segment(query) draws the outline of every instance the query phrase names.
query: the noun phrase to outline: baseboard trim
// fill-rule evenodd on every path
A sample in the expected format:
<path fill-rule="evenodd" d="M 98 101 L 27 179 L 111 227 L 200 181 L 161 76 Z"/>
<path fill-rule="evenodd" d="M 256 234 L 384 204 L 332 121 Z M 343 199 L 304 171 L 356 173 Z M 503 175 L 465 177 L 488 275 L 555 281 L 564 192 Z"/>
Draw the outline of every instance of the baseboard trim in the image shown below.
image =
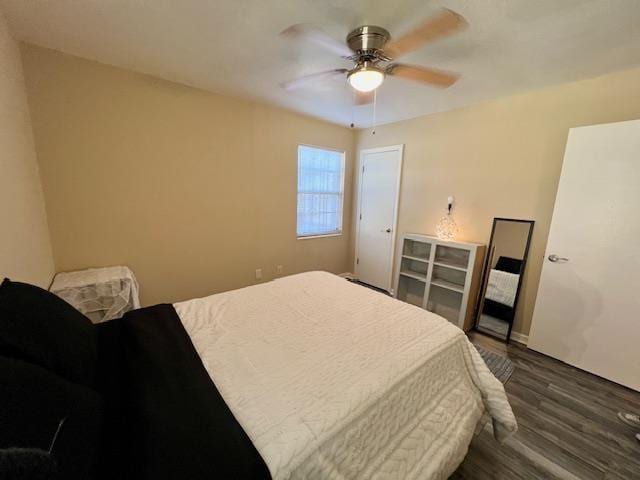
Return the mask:
<path fill-rule="evenodd" d="M 353 279 L 354 277 L 353 273 L 349 272 L 344 272 L 337 275 L 343 278 L 349 279 Z"/>
<path fill-rule="evenodd" d="M 519 332 L 512 331 L 511 334 L 511 340 L 522 344 L 526 346 L 528 343 L 528 335 L 523 334 Z"/>

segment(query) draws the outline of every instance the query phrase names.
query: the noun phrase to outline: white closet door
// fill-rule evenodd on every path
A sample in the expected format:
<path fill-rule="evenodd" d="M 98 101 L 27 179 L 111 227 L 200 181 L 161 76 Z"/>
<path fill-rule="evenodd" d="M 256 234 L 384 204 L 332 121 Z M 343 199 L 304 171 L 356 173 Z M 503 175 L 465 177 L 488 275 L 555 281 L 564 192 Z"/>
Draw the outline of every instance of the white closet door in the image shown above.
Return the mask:
<path fill-rule="evenodd" d="M 392 268 L 399 188 L 401 171 L 403 145 L 363 150 L 360 155 L 361 160 L 360 187 L 358 202 L 358 222 L 356 252 L 356 276 L 360 281 L 387 291 L 391 291 L 392 279 Z"/>
<path fill-rule="evenodd" d="M 570 129 L 533 320 L 528 347 L 636 390 L 640 390 L 640 120 Z"/>

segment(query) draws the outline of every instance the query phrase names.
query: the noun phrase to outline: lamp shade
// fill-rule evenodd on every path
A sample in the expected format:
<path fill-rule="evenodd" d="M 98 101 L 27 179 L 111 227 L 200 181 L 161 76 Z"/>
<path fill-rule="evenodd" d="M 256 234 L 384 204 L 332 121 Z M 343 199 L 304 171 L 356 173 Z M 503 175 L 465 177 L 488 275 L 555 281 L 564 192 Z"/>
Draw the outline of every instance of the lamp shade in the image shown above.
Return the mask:
<path fill-rule="evenodd" d="M 448 213 L 441 218 L 436 226 L 436 235 L 439 239 L 444 240 L 453 240 L 458 232 L 458 226 L 453 218 L 450 213 Z"/>
<path fill-rule="evenodd" d="M 374 90 L 382 84 L 384 80 L 384 73 L 378 69 L 370 67 L 365 67 L 352 72 L 348 77 L 349 84 L 355 89 L 361 92 L 369 92 Z"/>

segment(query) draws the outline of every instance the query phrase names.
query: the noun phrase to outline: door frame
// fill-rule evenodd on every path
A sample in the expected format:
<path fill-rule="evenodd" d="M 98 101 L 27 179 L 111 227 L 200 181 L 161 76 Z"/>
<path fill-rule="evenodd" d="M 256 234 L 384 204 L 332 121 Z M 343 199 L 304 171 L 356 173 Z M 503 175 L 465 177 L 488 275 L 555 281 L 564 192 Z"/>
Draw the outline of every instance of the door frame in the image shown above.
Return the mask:
<path fill-rule="evenodd" d="M 362 185 L 362 174 L 364 155 L 373 153 L 398 152 L 400 158 L 399 161 L 396 181 L 395 185 L 396 189 L 393 211 L 392 233 L 391 246 L 388 259 L 389 269 L 389 277 L 387 280 L 387 291 L 395 296 L 393 289 L 393 275 L 395 251 L 399 210 L 399 204 L 404 154 L 404 144 L 398 144 L 389 146 L 364 149 L 360 150 L 358 158 L 357 181 L 356 221 L 355 238 L 354 267 L 354 276 L 356 280 L 359 278 L 358 266 L 359 254 L 361 205 Z"/>

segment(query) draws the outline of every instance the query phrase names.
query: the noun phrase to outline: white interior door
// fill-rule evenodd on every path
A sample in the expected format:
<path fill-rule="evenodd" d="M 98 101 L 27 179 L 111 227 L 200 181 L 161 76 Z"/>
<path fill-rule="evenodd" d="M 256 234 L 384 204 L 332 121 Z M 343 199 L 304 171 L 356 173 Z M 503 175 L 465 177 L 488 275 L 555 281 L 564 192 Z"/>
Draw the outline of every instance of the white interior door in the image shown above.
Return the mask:
<path fill-rule="evenodd" d="M 360 184 L 358 208 L 358 221 L 356 251 L 356 276 L 360 281 L 387 291 L 391 290 L 392 265 L 402 160 L 403 145 L 388 147 L 362 150 L 360 156 Z"/>
<path fill-rule="evenodd" d="M 640 120 L 570 129 L 543 269 L 533 318 L 528 347 L 636 390 L 640 388 Z"/>

